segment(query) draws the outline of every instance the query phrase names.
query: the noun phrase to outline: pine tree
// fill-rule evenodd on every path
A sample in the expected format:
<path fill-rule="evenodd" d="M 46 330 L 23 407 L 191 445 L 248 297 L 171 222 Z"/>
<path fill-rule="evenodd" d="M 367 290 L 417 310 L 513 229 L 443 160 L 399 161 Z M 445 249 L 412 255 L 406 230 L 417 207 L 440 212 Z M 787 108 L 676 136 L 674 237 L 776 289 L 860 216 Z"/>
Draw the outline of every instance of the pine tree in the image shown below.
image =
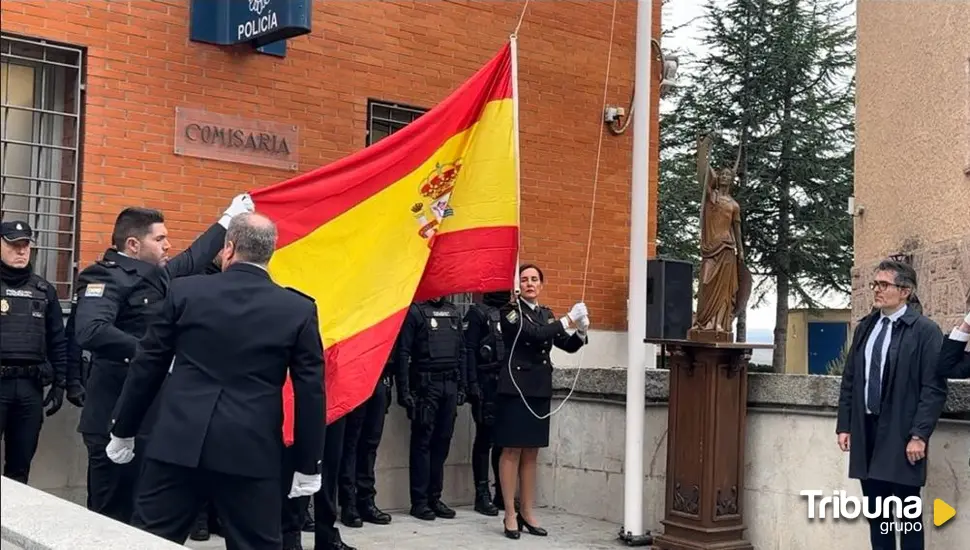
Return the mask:
<path fill-rule="evenodd" d="M 818 307 L 817 297 L 826 292 L 850 292 L 852 226 L 843 209 L 852 190 L 854 107 L 854 29 L 844 16 L 848 0 L 727 0 L 708 3 L 703 29 L 708 55 L 700 59 L 676 101 L 676 108 L 662 117 L 659 246 L 661 254 L 697 260 L 697 221 L 701 191 L 694 180 L 694 144 L 698 133 L 720 127 L 711 166 L 732 166 L 739 161 L 738 182 L 732 192 L 742 207 L 742 227 L 747 262 L 753 274 L 771 279 L 777 293 L 774 370 L 784 371 L 789 300 L 806 307 Z M 758 303 L 770 289 L 757 287 L 751 301 Z"/>

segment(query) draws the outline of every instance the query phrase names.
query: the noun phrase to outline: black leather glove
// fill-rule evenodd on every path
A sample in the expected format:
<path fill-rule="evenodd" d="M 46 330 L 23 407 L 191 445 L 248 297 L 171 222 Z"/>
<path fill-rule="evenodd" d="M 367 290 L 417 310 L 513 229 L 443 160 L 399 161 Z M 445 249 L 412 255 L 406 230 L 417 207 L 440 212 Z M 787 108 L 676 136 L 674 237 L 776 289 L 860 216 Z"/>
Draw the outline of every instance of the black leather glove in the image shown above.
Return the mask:
<path fill-rule="evenodd" d="M 38 377 L 41 387 L 45 387 L 54 383 L 54 369 L 50 364 L 46 362 L 38 366 Z M 45 404 L 46 407 L 46 401 Z"/>
<path fill-rule="evenodd" d="M 415 403 L 413 396 L 409 393 L 405 392 L 400 392 L 398 395 L 398 404 L 406 410 L 407 416 L 410 421 L 412 419 Z"/>
<path fill-rule="evenodd" d="M 64 388 L 53 384 L 48 391 L 42 405 L 43 408 L 51 405 L 45 414 L 48 418 L 54 414 L 62 407 L 64 399 Z"/>
<path fill-rule="evenodd" d="M 463 387 L 459 387 L 457 395 L 457 405 L 460 406 L 464 405 L 466 402 L 466 392 L 464 388 Z"/>
<path fill-rule="evenodd" d="M 84 405 L 86 393 L 83 387 L 79 385 L 70 385 L 67 390 L 67 400 L 77 407 L 82 408 Z"/>
<path fill-rule="evenodd" d="M 476 384 L 472 384 L 468 386 L 467 395 L 467 400 L 470 404 L 474 405 L 476 403 L 480 402 L 481 398 L 481 394 L 480 387 Z"/>

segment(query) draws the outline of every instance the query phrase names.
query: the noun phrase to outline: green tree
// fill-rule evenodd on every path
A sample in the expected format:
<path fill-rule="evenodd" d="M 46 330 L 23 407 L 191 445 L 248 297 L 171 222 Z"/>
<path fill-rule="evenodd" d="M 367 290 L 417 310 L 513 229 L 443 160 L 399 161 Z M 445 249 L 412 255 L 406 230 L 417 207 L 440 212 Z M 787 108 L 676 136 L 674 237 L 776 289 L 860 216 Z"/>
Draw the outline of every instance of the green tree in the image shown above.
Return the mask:
<path fill-rule="evenodd" d="M 774 365 L 776 372 L 784 369 L 789 300 L 806 307 L 818 307 L 817 297 L 826 292 L 850 292 L 852 226 L 843 209 L 852 190 L 854 133 L 854 28 L 847 16 L 848 0 L 712 0 L 707 5 L 702 30 L 706 53 L 682 79 L 686 84 L 674 101 L 674 108 L 662 116 L 660 199 L 658 247 L 661 254 L 697 260 L 697 220 L 701 193 L 694 179 L 694 145 L 699 132 L 720 128 L 711 163 L 715 167 L 739 165 L 737 186 L 732 191 L 742 208 L 742 230 L 751 272 L 772 282 L 777 295 Z M 757 288 L 751 300 L 757 305 L 771 288 Z M 737 331 L 743 336 L 743 318 Z"/>

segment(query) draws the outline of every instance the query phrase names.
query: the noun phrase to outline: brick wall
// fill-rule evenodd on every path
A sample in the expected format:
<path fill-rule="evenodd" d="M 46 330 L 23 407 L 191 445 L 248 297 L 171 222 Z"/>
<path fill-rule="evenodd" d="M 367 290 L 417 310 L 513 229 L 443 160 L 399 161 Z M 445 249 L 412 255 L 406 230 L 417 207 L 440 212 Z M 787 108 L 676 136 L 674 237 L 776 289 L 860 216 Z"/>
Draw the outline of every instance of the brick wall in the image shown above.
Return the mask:
<path fill-rule="evenodd" d="M 300 172 L 312 169 L 365 147 L 367 98 L 432 107 L 481 66 L 503 45 L 518 18 L 523 3 L 493 0 L 393 2 L 316 2 L 312 34 L 289 41 L 286 59 L 256 54 L 247 47 L 219 47 L 188 41 L 189 0 L 119 1 L 61 1 L 3 1 L 3 31 L 87 47 L 86 84 L 79 248 L 82 267 L 96 259 L 108 245 L 113 219 L 123 206 L 142 205 L 164 209 L 175 248 L 181 248 L 215 219 L 235 194 L 292 177 L 294 172 L 173 155 L 176 106 L 296 124 L 300 130 Z M 521 107 L 523 259 L 542 265 L 550 281 L 544 301 L 563 312 L 582 292 L 597 140 L 602 123 L 602 99 L 612 4 L 609 0 L 561 2 L 532 2 L 519 34 Z M 626 310 L 632 129 L 623 135 L 604 137 L 586 294 L 596 328 L 624 329 Z M 628 107 L 633 80 L 636 3 L 619 1 L 608 102 Z M 654 118 L 651 151 L 656 160 L 659 126 Z M 651 177 L 650 204 L 656 205 L 656 167 Z M 654 9 L 655 33 L 659 34 L 660 0 Z M 655 216 L 650 215 L 651 242 L 655 239 Z"/>

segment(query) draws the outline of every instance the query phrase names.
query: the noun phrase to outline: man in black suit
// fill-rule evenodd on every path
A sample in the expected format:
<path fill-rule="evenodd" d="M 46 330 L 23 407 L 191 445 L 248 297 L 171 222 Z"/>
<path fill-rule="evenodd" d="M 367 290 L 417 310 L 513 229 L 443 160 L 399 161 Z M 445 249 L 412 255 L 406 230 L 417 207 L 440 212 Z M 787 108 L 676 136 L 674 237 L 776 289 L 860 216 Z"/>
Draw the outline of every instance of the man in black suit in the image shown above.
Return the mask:
<path fill-rule="evenodd" d="M 836 429 L 839 448 L 849 454 L 849 478 L 859 479 L 863 493 L 872 502 L 894 496 L 905 502 L 908 497 L 918 497 L 926 481 L 929 442 L 942 412 L 946 397 L 946 380 L 937 367 L 943 336 L 937 324 L 913 309 L 910 297 L 917 292 L 916 271 L 907 263 L 885 260 L 877 266 L 870 287 L 874 292 L 874 310 L 861 320 L 854 333 L 849 358 L 843 372 Z M 896 549 L 896 531 L 885 527 L 893 517 L 870 518 L 870 539 L 873 550 Z M 902 549 L 915 550 L 924 549 L 924 530 L 900 533 Z"/>
<path fill-rule="evenodd" d="M 295 395 L 295 471 L 289 498 L 311 495 L 319 490 L 326 401 L 323 390 L 323 353 L 316 306 L 312 299 L 293 290 L 281 288 L 272 282 L 266 268 L 275 249 L 277 235 L 275 225 L 262 215 L 246 213 L 234 217 L 227 232 L 221 274 L 174 279 L 158 316 L 151 324 L 134 357 L 114 417 L 107 454 L 116 463 L 130 462 L 136 449 L 134 437 L 161 384 L 165 381 L 150 439 L 144 453 L 145 459 L 135 504 L 134 525 L 178 544 L 184 544 L 203 501 L 212 499 L 219 514 L 227 547 L 242 550 L 277 550 L 281 549 L 280 482 L 283 441 L 283 387 L 288 371 Z"/>

